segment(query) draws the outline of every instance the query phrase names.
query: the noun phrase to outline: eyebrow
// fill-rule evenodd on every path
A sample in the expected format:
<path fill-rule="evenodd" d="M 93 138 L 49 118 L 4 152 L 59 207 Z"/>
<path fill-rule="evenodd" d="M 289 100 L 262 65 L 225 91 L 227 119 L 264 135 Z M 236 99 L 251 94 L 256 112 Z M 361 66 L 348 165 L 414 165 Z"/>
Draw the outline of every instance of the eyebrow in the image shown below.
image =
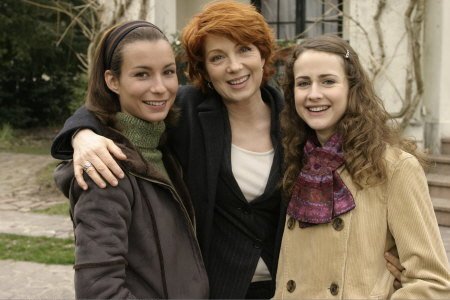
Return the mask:
<path fill-rule="evenodd" d="M 206 55 L 208 55 L 214 52 L 222 52 L 224 51 L 218 48 L 214 48 L 216 49 L 212 49 L 207 52 L 206 51 Z"/>
<path fill-rule="evenodd" d="M 144 65 L 139 65 L 132 68 L 136 69 L 138 68 L 145 69 L 149 69 L 147 70 L 153 69 L 149 67 Z M 163 67 L 164 69 L 169 67 L 174 66 L 177 64 L 175 63 L 170 63 L 168 64 Z"/>
<path fill-rule="evenodd" d="M 319 77 L 320 78 L 328 77 L 329 76 L 338 77 L 338 75 L 334 74 L 320 74 Z M 298 79 L 310 78 L 310 76 L 306 76 L 307 75 L 303 76 L 299 76 L 295 77 L 296 81 Z"/>

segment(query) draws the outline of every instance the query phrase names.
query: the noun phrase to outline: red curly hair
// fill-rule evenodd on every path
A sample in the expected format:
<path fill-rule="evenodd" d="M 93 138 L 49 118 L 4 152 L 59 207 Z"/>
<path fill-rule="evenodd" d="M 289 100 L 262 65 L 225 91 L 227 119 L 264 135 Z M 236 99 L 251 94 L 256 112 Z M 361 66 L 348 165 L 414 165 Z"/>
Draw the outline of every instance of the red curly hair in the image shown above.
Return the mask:
<path fill-rule="evenodd" d="M 204 51 L 204 43 L 206 36 L 211 34 L 224 36 L 236 42 L 244 45 L 253 44 L 259 49 L 262 58 L 266 60 L 263 69 L 263 75 L 262 84 L 265 84 L 274 72 L 272 65 L 275 48 L 275 41 L 272 29 L 268 25 L 264 18 L 253 5 L 241 3 L 234 1 L 227 0 L 225 1 L 215 1 L 204 6 L 201 12 L 194 16 L 182 31 L 181 42 L 183 46 L 187 57 L 189 78 L 193 84 L 204 91 L 207 91 L 207 86 Z"/>

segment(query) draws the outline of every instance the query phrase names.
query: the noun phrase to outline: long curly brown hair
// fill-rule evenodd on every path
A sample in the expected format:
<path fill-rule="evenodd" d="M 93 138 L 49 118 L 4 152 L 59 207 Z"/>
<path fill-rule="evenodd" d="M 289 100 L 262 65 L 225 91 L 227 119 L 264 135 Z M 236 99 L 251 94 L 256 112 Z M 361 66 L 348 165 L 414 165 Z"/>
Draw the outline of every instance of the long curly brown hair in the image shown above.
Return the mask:
<path fill-rule="evenodd" d="M 301 54 L 309 50 L 319 51 L 337 55 L 342 58 L 343 64 L 349 87 L 347 110 L 337 126 L 337 131 L 343 138 L 343 148 L 345 160 L 345 165 L 353 180 L 360 188 L 366 185 L 371 185 L 383 182 L 387 177 L 387 171 L 383 155 L 386 150 L 387 145 L 392 145 L 416 156 L 422 165 L 426 165 L 426 159 L 424 153 L 418 151 L 414 141 L 403 138 L 399 130 L 389 124 L 391 119 L 384 106 L 383 102 L 376 94 L 372 83 L 369 79 L 360 62 L 357 54 L 347 42 L 338 36 L 330 35 L 324 35 L 303 40 L 300 44 L 295 47 L 286 65 L 283 87 L 285 99 L 285 106 L 281 114 L 281 125 L 283 133 L 282 143 L 284 150 L 284 165 L 285 171 L 282 184 L 286 195 L 290 195 L 293 186 L 302 167 L 302 159 L 303 147 L 308 136 L 315 133 L 299 116 L 295 108 L 294 93 L 294 84 L 295 80 L 293 70 L 294 63 Z"/>

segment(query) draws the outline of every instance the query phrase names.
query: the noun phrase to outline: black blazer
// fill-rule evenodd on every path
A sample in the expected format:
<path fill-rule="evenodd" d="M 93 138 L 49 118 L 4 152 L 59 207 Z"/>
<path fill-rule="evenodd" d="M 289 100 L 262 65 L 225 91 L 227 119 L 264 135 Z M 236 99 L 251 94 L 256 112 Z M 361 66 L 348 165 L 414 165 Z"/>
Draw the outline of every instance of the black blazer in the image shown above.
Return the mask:
<path fill-rule="evenodd" d="M 209 245 L 212 237 L 211 232 L 214 213 L 214 209 L 219 171 L 223 161 L 223 153 L 225 146 L 226 127 L 224 127 L 226 115 L 223 111 L 223 104 L 219 96 L 215 93 L 205 94 L 190 85 L 179 88 L 177 106 L 181 108 L 181 118 L 176 127 L 168 129 L 169 146 L 178 158 L 183 168 L 185 180 L 193 200 L 196 211 L 198 237 L 203 253 L 209 253 Z M 283 105 L 282 95 L 276 89 L 266 85 L 262 90 L 263 99 L 273 99 L 272 108 L 272 116 L 271 137 L 274 148 L 281 148 L 281 141 L 279 123 L 279 114 Z"/>

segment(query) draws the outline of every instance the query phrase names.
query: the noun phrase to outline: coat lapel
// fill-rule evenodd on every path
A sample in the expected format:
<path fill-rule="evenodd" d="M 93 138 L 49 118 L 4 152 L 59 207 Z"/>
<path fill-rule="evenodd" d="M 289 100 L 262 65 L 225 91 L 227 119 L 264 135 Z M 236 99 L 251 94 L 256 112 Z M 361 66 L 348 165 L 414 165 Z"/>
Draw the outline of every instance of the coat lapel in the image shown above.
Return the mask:
<path fill-rule="evenodd" d="M 208 202 L 214 205 L 216 193 L 216 189 L 220 167 L 223 160 L 224 142 L 225 133 L 224 126 L 224 114 L 222 110 L 222 105 L 221 101 L 218 97 L 210 96 L 203 103 L 198 106 L 198 114 L 202 129 L 204 138 L 204 143 L 206 155 L 207 184 L 208 196 Z"/>

